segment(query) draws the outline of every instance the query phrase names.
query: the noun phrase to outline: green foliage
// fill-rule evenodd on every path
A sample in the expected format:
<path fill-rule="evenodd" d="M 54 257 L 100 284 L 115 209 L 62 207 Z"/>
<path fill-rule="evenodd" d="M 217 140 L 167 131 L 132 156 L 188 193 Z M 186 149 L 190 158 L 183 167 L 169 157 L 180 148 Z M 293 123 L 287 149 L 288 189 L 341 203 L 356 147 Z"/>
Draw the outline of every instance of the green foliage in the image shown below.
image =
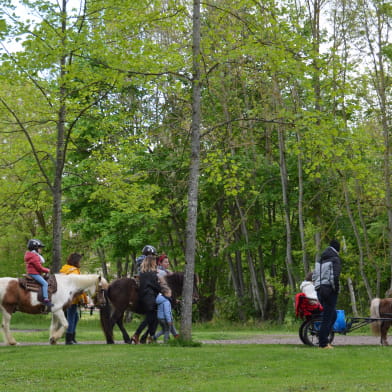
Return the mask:
<path fill-rule="evenodd" d="M 360 15 L 352 4 L 337 5 L 333 15 L 335 31 L 324 30 L 315 35 L 313 16 L 304 2 L 218 1 L 205 6 L 202 13 L 202 128 L 196 264 L 204 306 L 198 317 L 237 319 L 241 308 L 245 319 L 261 318 L 251 287 L 254 277 L 268 318 L 282 321 L 291 311 L 288 284 L 285 209 L 288 209 L 292 235 L 290 239 L 293 273 L 298 283 L 305 273 L 304 256 L 311 266 L 316 255 L 333 235 L 346 241 L 341 301 L 349 308 L 348 293 L 344 279 L 352 277 L 359 305 L 365 310 L 368 299 L 358 261 L 359 250 L 365 255 L 364 271 L 373 290 L 383 291 L 390 284 L 390 265 L 385 177 L 385 145 L 382 112 L 389 118 L 388 108 L 381 108 L 377 81 L 380 71 L 363 66 L 366 40 L 377 42 L 363 33 L 364 18 L 368 18 L 369 34 L 375 34 L 375 14 L 390 22 L 390 6 L 371 1 Z M 0 264 L 0 275 L 17 275 L 24 271 L 22 257 L 27 239 L 34 236 L 46 240 L 48 260 L 55 246 L 52 242 L 55 179 L 61 181 L 62 243 L 64 250 L 77 249 L 88 254 L 87 268 L 97 269 L 103 261 L 110 262 L 110 276 L 116 276 L 113 260 L 130 262 L 148 242 L 170 256 L 174 270 L 184 267 L 191 105 L 191 21 L 188 4 L 181 1 L 88 1 L 85 9 L 68 9 L 65 16 L 53 1 L 22 1 L 38 18 L 27 22 L 14 17 L 0 23 L 1 39 L 23 39 L 23 50 L 13 55 L 1 51 L 0 78 L 0 247 L 5 258 Z M 390 60 L 390 43 L 384 38 L 378 51 L 387 65 Z M 385 68 L 386 102 L 389 96 L 390 70 Z M 288 204 L 283 206 L 282 180 L 287 182 Z M 2 1 L 1 10 L 13 13 L 10 1 Z M 300 217 L 304 225 L 305 245 L 300 241 Z M 347 211 L 349 209 L 361 241 L 360 246 Z M 59 139 L 60 124 L 65 126 L 65 140 Z M 287 169 L 287 177 L 282 179 L 282 155 Z M 320 9 L 322 20 L 327 17 L 328 7 Z M 64 163 L 57 158 L 64 147 Z M 66 118 L 59 116 L 64 105 Z M 277 134 L 283 135 L 283 148 Z M 359 47 L 361 58 L 353 49 Z"/>

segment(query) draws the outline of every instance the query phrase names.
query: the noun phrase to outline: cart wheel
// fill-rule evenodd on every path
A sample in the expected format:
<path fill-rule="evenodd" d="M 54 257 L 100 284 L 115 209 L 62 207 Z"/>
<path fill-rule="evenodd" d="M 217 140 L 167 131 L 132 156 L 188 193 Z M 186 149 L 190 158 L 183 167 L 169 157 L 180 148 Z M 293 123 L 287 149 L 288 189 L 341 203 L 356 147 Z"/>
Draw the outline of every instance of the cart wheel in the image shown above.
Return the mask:
<path fill-rule="evenodd" d="M 321 321 L 321 317 L 317 317 L 306 321 L 301 325 L 300 330 L 300 337 L 302 342 L 308 345 L 313 346 L 319 346 L 319 332 Z M 334 333 L 332 330 L 329 335 L 329 339 L 328 340 L 331 344 L 334 338 Z"/>
<path fill-rule="evenodd" d="M 301 340 L 303 344 L 307 344 L 304 337 L 304 330 L 303 332 L 304 327 L 308 322 L 310 320 L 304 320 L 301 325 L 299 329 L 299 334 L 300 340 Z"/>

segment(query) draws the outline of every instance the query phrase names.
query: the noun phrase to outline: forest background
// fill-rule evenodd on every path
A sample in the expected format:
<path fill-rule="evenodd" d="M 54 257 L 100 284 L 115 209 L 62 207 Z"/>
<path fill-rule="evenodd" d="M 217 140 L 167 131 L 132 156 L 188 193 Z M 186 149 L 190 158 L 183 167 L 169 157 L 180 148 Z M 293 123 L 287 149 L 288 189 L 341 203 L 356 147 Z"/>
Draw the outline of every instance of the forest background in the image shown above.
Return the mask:
<path fill-rule="evenodd" d="M 293 296 L 315 259 L 333 237 L 341 240 L 343 267 L 339 306 L 356 314 L 368 314 L 369 301 L 392 287 L 391 115 L 392 5 L 388 0 L 213 0 L 201 3 L 200 78 L 201 111 L 199 184 L 195 267 L 200 279 L 200 299 L 195 316 L 202 321 L 219 317 L 231 320 L 270 320 L 282 322 L 293 313 Z M 127 0 L 19 1 L 29 12 L 22 17 L 14 1 L 2 0 L 0 22 L 0 251 L 0 276 L 18 276 L 24 272 L 23 256 L 28 238 L 39 238 L 46 244 L 45 253 L 52 270 L 56 273 L 70 251 L 84 252 L 83 271 L 102 271 L 109 280 L 134 272 L 134 260 L 146 243 L 169 255 L 174 270 L 184 270 L 189 170 L 191 155 L 192 87 L 192 2 L 183 0 Z"/>

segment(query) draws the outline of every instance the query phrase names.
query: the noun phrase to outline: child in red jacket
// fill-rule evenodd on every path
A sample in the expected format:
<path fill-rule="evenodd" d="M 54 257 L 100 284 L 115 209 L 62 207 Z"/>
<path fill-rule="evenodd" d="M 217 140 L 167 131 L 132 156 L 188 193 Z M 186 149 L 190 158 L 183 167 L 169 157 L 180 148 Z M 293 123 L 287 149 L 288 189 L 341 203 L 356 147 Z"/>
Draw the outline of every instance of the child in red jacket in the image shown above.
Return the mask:
<path fill-rule="evenodd" d="M 44 246 L 40 240 L 34 239 L 29 240 L 27 245 L 28 251 L 25 253 L 24 260 L 26 264 L 26 268 L 27 274 L 37 281 L 42 286 L 43 302 L 46 306 L 51 307 L 53 305 L 48 298 L 48 284 L 46 280 L 41 276 L 41 273 L 47 273 L 51 271 L 47 268 L 43 267 L 42 263 L 46 260 L 40 255 Z"/>

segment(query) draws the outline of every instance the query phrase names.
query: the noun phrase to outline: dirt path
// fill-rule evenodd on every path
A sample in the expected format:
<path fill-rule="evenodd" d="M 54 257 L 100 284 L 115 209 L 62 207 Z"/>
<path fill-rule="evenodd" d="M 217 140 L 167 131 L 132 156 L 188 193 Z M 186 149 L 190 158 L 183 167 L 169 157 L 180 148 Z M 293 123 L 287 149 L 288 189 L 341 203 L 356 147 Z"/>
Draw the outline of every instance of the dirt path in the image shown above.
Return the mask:
<path fill-rule="evenodd" d="M 258 336 L 254 338 L 250 339 L 242 340 L 206 340 L 202 343 L 211 344 L 282 344 L 303 345 L 298 336 L 299 335 L 265 335 L 263 336 Z M 357 345 L 379 345 L 379 338 L 373 336 L 351 335 L 335 335 L 333 343 L 334 346 Z"/>
<path fill-rule="evenodd" d="M 253 338 L 233 340 L 201 340 L 202 343 L 207 344 L 218 344 L 222 345 L 235 344 L 260 344 L 258 345 L 268 344 L 303 345 L 297 334 L 287 335 L 289 334 L 281 335 L 275 334 L 277 335 L 258 335 Z M 360 345 L 379 345 L 379 338 L 374 336 L 362 335 L 336 335 L 333 344 L 335 346 Z M 49 345 L 49 342 L 36 342 L 32 343 L 24 342 L 19 344 L 20 346 L 43 345 Z M 105 341 L 80 341 L 79 344 L 105 344 Z M 64 338 L 57 344 L 64 345 Z M 124 344 L 123 341 L 116 341 L 116 344 Z M 0 346 L 4 346 L 4 343 L 0 343 Z M 391 345 L 392 343 L 392 337 L 391 339 Z"/>

